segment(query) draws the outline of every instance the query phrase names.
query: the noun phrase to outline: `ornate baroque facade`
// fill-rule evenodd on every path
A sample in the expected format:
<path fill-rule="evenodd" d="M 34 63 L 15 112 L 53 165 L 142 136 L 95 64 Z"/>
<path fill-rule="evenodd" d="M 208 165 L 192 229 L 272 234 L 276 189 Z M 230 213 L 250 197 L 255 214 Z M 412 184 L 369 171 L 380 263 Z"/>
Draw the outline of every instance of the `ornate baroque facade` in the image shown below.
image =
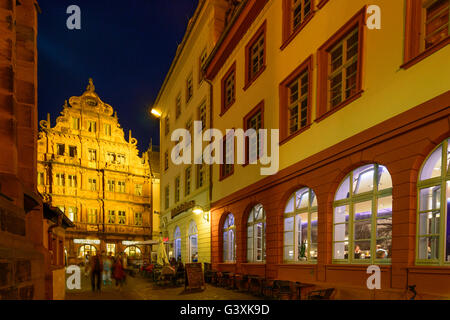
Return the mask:
<path fill-rule="evenodd" d="M 51 126 L 50 116 L 40 122 L 40 132 L 38 142 L 38 190 L 47 202 L 53 206 L 58 207 L 74 222 L 76 227 L 67 232 L 65 247 L 68 263 L 76 263 L 82 260 L 86 254 L 100 250 L 114 254 L 125 252 L 129 256 L 141 255 L 145 258 L 150 257 L 150 250 L 142 246 L 137 246 L 131 242 L 150 240 L 152 236 L 152 176 L 149 157 L 151 151 L 145 152 L 140 158 L 136 140 L 129 132 L 129 140 L 125 139 L 124 132 L 112 107 L 101 100 L 95 91 L 91 78 L 87 90 L 79 97 L 71 97 L 65 104 L 55 126 Z"/>

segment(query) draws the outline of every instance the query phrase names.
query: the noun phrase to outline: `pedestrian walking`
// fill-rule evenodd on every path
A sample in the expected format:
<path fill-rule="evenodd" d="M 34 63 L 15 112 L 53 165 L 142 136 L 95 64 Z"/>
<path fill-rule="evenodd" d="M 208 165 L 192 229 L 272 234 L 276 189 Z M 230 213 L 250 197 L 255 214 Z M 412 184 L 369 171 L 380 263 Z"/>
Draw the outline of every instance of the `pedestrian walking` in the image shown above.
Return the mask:
<path fill-rule="evenodd" d="M 111 284 L 112 284 L 111 274 L 112 268 L 112 262 L 111 260 L 112 256 L 110 252 L 109 256 L 106 256 L 105 254 L 103 261 L 103 283 L 105 286 Z"/>
<path fill-rule="evenodd" d="M 98 252 L 95 256 L 91 257 L 90 262 L 91 279 L 92 291 L 95 292 L 96 290 L 101 293 L 101 287 L 102 277 L 101 279 L 103 268 L 103 264 L 101 256 Z"/>
<path fill-rule="evenodd" d="M 122 258 L 120 256 L 116 258 L 113 267 L 113 276 L 115 280 L 116 284 L 116 290 L 117 288 L 120 292 L 123 285 L 125 277 L 125 272 L 123 268 L 122 262 Z"/>

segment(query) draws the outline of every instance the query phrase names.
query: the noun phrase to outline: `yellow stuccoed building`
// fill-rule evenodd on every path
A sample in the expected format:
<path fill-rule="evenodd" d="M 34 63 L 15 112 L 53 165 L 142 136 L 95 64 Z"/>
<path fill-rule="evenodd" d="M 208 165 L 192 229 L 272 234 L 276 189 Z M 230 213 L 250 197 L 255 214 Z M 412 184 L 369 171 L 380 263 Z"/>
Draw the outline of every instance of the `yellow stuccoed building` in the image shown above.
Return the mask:
<path fill-rule="evenodd" d="M 113 255 L 124 253 L 132 260 L 151 259 L 151 247 L 142 243 L 152 239 L 153 226 L 152 189 L 152 181 L 159 184 L 158 168 L 152 168 L 150 159 L 156 158 L 151 149 L 143 153 L 141 157 L 137 148 L 137 141 L 129 132 L 129 140 L 125 139 L 124 131 L 119 124 L 117 115 L 111 106 L 103 102 L 97 94 L 91 78 L 86 91 L 80 96 L 71 97 L 64 105 L 61 114 L 56 120 L 56 125 L 52 128 L 49 114 L 47 120 L 40 121 L 40 130 L 38 142 L 38 189 L 45 201 L 62 210 L 76 226 L 66 233 L 65 253 L 68 264 L 83 262 L 87 255 L 91 255 L 100 250 Z"/>

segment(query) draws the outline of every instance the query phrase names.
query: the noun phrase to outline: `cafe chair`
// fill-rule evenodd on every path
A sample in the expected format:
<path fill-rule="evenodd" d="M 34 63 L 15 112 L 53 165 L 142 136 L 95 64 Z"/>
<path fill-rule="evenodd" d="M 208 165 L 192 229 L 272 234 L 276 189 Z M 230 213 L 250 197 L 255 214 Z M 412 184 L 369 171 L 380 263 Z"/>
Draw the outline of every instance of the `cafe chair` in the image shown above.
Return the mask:
<path fill-rule="evenodd" d="M 291 286 L 291 282 L 290 281 L 276 280 L 274 284 L 274 291 L 276 292 L 276 296 L 278 300 L 291 300 L 292 294 Z"/>
<path fill-rule="evenodd" d="M 328 289 L 324 289 L 312 291 L 308 293 L 308 300 L 330 300 L 331 297 L 335 290 L 335 288 L 326 288 Z"/>

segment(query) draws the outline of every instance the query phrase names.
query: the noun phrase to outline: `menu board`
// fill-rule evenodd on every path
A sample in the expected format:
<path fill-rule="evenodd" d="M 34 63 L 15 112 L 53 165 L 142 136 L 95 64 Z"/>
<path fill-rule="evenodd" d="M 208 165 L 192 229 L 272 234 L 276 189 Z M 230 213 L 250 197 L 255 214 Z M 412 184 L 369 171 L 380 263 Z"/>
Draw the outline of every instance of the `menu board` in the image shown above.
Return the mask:
<path fill-rule="evenodd" d="M 204 276 L 201 263 L 186 263 L 185 267 L 186 271 L 186 275 L 185 288 L 188 289 L 203 289 L 205 285 L 204 280 Z"/>

